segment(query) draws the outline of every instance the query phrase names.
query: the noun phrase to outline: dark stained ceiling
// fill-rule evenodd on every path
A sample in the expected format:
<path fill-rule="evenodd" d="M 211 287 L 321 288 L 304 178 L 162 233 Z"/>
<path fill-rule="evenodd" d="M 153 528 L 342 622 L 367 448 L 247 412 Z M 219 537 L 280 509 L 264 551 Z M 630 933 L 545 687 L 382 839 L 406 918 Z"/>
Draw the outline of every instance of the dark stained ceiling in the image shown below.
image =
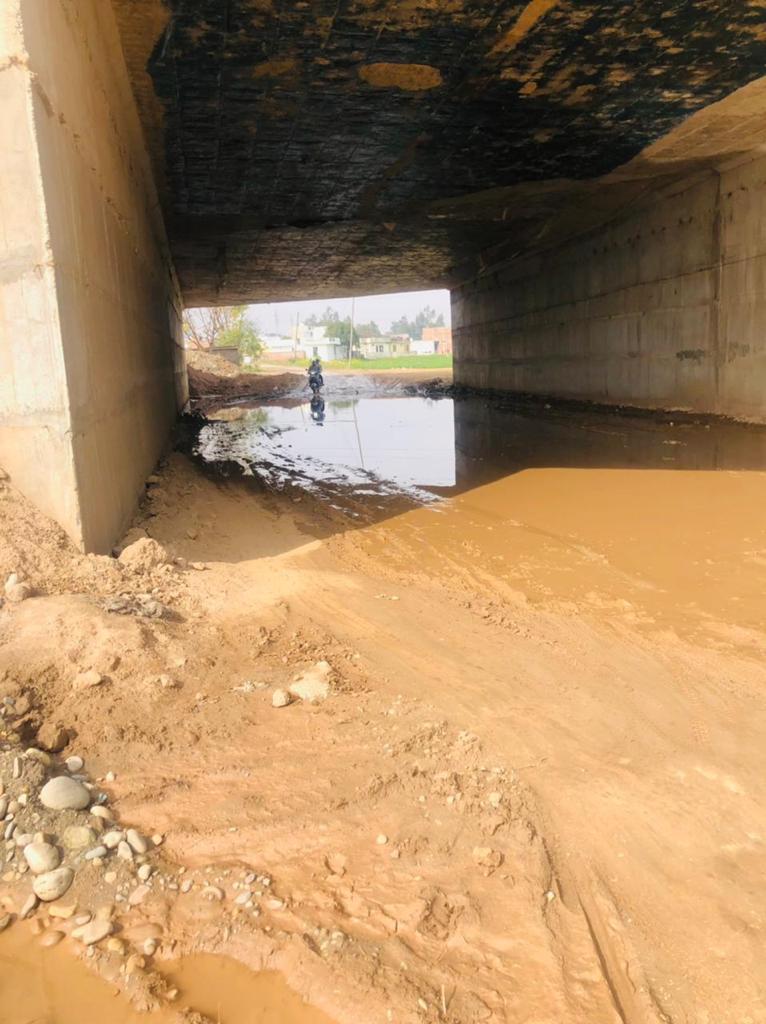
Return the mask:
<path fill-rule="evenodd" d="M 476 273 L 488 260 L 533 249 L 563 225 L 582 228 L 672 177 L 705 164 L 712 154 L 747 148 L 747 131 L 727 137 L 725 118 L 712 118 L 722 144 L 706 147 L 682 128 L 688 117 L 762 77 L 766 68 L 766 4 L 760 0 L 388 0 L 114 0 L 129 69 L 155 167 L 179 277 L 189 305 L 366 292 L 452 284 Z M 681 143 L 657 162 L 640 159 L 653 143 L 680 130 Z"/>

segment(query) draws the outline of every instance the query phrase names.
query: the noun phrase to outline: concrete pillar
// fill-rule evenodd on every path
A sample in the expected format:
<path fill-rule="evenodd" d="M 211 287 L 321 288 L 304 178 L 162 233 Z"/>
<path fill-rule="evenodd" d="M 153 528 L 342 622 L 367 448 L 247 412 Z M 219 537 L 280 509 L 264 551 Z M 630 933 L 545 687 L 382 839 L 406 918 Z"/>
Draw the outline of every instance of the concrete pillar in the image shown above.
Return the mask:
<path fill-rule="evenodd" d="M 107 552 L 133 515 L 144 481 L 163 448 L 187 387 L 180 331 L 181 302 L 167 246 L 156 191 L 110 5 L 99 0 L 5 0 L 0 17 L 0 108 L 5 144 L 0 150 L 0 415 L 0 465 L 10 473 L 14 484 L 60 524 L 84 550 Z"/>
<path fill-rule="evenodd" d="M 762 156 L 735 162 L 686 181 L 605 226 L 549 250 L 494 267 L 453 292 L 453 328 L 455 336 L 455 381 L 461 385 L 589 400 L 602 403 L 722 414 L 763 423 L 766 419 L 766 161 Z"/>

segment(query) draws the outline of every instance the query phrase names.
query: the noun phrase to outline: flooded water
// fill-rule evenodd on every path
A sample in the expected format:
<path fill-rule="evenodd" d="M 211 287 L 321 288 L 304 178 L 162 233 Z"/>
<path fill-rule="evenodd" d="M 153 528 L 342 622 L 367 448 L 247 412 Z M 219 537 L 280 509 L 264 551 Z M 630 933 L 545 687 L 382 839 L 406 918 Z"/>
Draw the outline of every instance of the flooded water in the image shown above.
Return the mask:
<path fill-rule="evenodd" d="M 209 465 L 255 477 L 270 488 L 294 487 L 328 499 L 327 506 L 381 528 L 367 537 L 372 550 L 384 544 L 389 565 L 417 565 L 433 574 L 482 574 L 488 586 L 551 604 L 621 611 L 649 623 L 706 622 L 724 643 L 733 634 L 725 623 L 737 623 L 737 630 L 762 628 L 766 565 L 766 429 L 724 422 L 676 422 L 651 416 L 584 412 L 476 398 L 363 397 L 334 399 L 329 387 L 320 423 L 306 402 L 228 407 L 200 427 L 193 448 Z M 405 505 L 382 501 L 382 495 L 407 497 Z"/>
<path fill-rule="evenodd" d="M 333 1024 L 327 1016 L 305 1005 L 288 986 L 282 976 L 274 972 L 252 972 L 238 962 L 221 956 L 197 955 L 162 967 L 169 981 L 179 989 L 179 996 L 169 1008 L 141 1014 L 110 984 L 103 980 L 65 948 L 44 949 L 24 930 L 17 926 L 0 935 L 0 1021 L 4 1024 L 178 1024 L 178 1010 L 188 1008 L 206 1016 L 214 1024 Z"/>
<path fill-rule="evenodd" d="M 307 401 L 267 402 L 256 405 L 234 404 L 210 414 L 195 436 L 192 450 L 210 465 L 237 464 L 244 474 L 257 476 L 276 488 L 293 481 L 309 488 L 330 481 L 365 494 L 365 489 L 453 495 L 495 478 L 533 468 L 733 470 L 760 470 L 766 468 L 766 429 L 728 423 L 661 422 L 649 417 L 575 412 L 547 407 L 521 408 L 495 400 L 386 396 L 325 398 L 320 409 Z"/>

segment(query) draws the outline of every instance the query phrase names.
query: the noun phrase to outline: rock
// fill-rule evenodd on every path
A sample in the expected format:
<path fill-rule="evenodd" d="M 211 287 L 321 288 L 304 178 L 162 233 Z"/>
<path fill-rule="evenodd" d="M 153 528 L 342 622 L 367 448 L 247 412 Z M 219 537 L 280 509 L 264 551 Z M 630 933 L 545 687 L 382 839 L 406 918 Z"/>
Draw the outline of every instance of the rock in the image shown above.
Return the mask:
<path fill-rule="evenodd" d="M 62 845 L 69 850 L 75 851 L 87 848 L 96 840 L 96 833 L 90 827 L 74 825 L 76 826 L 68 826 L 63 832 L 61 837 Z"/>
<path fill-rule="evenodd" d="M 33 596 L 33 591 L 30 585 L 26 583 L 19 583 L 9 588 L 6 586 L 5 591 L 5 595 L 8 601 L 14 603 L 20 603 Z"/>
<path fill-rule="evenodd" d="M 138 854 L 146 854 L 149 848 L 147 840 L 134 829 L 128 829 L 126 833 L 126 838 L 127 842 L 133 851 Z"/>
<path fill-rule="evenodd" d="M 26 899 L 22 905 L 19 912 L 19 918 L 23 920 L 29 918 L 36 909 L 39 903 L 38 897 L 33 891 Z"/>
<path fill-rule="evenodd" d="M 125 840 L 126 836 L 124 831 L 120 830 L 110 830 L 102 835 L 101 840 L 102 844 L 108 849 L 115 849 L 119 844 Z"/>
<path fill-rule="evenodd" d="M 75 874 L 69 867 L 60 867 L 53 870 L 36 876 L 33 882 L 33 892 L 42 901 L 48 902 L 58 899 L 68 890 L 72 883 Z"/>
<path fill-rule="evenodd" d="M 108 856 L 108 851 L 105 845 L 97 845 L 86 852 L 83 858 L 87 861 L 100 860 Z"/>
<path fill-rule="evenodd" d="M 58 776 L 48 781 L 40 792 L 40 799 L 43 805 L 52 810 L 74 810 L 83 809 L 91 803 L 91 795 L 88 789 L 78 781 L 66 776 Z"/>
<path fill-rule="evenodd" d="M 132 906 L 136 906 L 142 903 L 151 890 L 150 886 L 144 884 L 136 887 L 130 894 L 128 898 L 128 904 Z"/>
<path fill-rule="evenodd" d="M 49 930 L 44 932 L 40 938 L 40 945 L 46 948 L 51 948 L 63 940 L 65 936 L 64 933 L 58 930 Z"/>
<path fill-rule="evenodd" d="M 84 760 L 80 757 L 75 755 L 67 758 L 65 764 L 68 771 L 73 774 L 81 771 L 84 766 Z"/>
<path fill-rule="evenodd" d="M 170 559 L 166 550 L 156 541 L 147 537 L 136 540 L 123 549 L 119 556 L 119 563 L 135 572 L 146 573 L 157 567 L 168 563 Z"/>
<path fill-rule="evenodd" d="M 144 954 L 149 956 L 153 956 L 156 951 L 157 947 L 157 940 L 153 938 L 150 938 L 145 940 L 142 946 L 142 950 Z"/>
<path fill-rule="evenodd" d="M 164 836 L 161 834 L 156 834 L 152 836 L 152 841 L 155 847 L 162 845 L 164 841 Z"/>
<path fill-rule="evenodd" d="M 139 527 L 132 527 L 126 534 L 114 550 L 118 556 L 126 549 L 132 545 L 137 541 L 148 537 L 147 531 Z"/>
<path fill-rule="evenodd" d="M 53 762 L 51 756 L 43 750 L 33 747 L 25 749 L 25 756 L 26 758 L 37 762 L 45 767 L 50 767 Z"/>
<path fill-rule="evenodd" d="M 0 916 L 0 932 L 1 932 L 7 929 L 11 923 L 13 919 L 12 915 L 9 912 Z"/>
<path fill-rule="evenodd" d="M 82 690 L 92 688 L 102 684 L 104 681 L 104 677 L 94 669 L 91 669 L 77 674 L 73 682 L 73 686 L 75 690 Z"/>
<path fill-rule="evenodd" d="M 153 869 L 150 864 L 144 864 L 139 867 L 137 874 L 138 878 L 142 881 L 148 881 L 152 874 Z"/>
<path fill-rule="evenodd" d="M 113 817 L 112 812 L 108 808 L 101 805 L 95 805 L 90 808 L 90 814 L 104 821 L 112 821 Z"/>
<path fill-rule="evenodd" d="M 9 798 L 6 794 L 0 797 L 0 819 L 4 819 L 8 811 L 9 802 Z"/>
<path fill-rule="evenodd" d="M 203 898 L 211 901 L 215 901 L 219 902 L 223 900 L 225 895 L 224 891 L 220 887 L 209 885 L 204 887 L 201 894 Z"/>
<path fill-rule="evenodd" d="M 53 903 L 46 909 L 52 918 L 67 920 L 73 916 L 77 906 L 76 902 L 63 903 L 65 904 Z"/>
<path fill-rule="evenodd" d="M 16 833 L 14 840 L 16 847 L 21 848 L 25 847 L 34 841 L 34 837 L 32 833 Z"/>
<path fill-rule="evenodd" d="M 121 859 L 132 862 L 134 857 L 133 851 L 127 842 L 123 840 L 118 843 L 117 850 L 117 856 Z"/>
<path fill-rule="evenodd" d="M 71 934 L 73 938 L 80 940 L 84 945 L 89 946 L 99 942 L 111 934 L 113 926 L 110 920 L 102 919 L 96 919 L 72 930 Z"/>
<path fill-rule="evenodd" d="M 484 869 L 485 873 L 489 875 L 503 863 L 503 854 L 499 851 L 493 849 L 489 847 L 475 847 L 472 852 L 473 859 L 477 866 Z"/>
<path fill-rule="evenodd" d="M 386 845 L 388 842 L 388 837 L 384 834 L 379 834 L 376 838 L 376 845 Z"/>
<path fill-rule="evenodd" d="M 162 674 L 153 678 L 153 684 L 159 686 L 163 689 L 175 689 L 179 688 L 179 683 L 172 677 L 166 674 Z"/>
<path fill-rule="evenodd" d="M 292 699 L 289 693 L 283 689 L 275 689 L 272 695 L 272 706 L 276 708 L 286 707 L 292 703 Z"/>
<path fill-rule="evenodd" d="M 59 866 L 61 859 L 58 849 L 54 846 L 45 842 L 32 842 L 24 848 L 24 857 L 30 869 L 34 874 L 39 875 L 52 871 Z"/>
<path fill-rule="evenodd" d="M 121 939 L 114 937 L 110 937 L 106 943 L 106 949 L 110 952 L 120 955 L 124 955 L 126 947 L 124 943 Z"/>
<path fill-rule="evenodd" d="M 321 661 L 299 676 L 289 687 L 290 694 L 302 700 L 312 703 L 323 701 L 329 697 L 331 691 L 330 680 L 332 673 L 332 667 L 325 661 Z"/>
<path fill-rule="evenodd" d="M 180 891 L 185 894 L 191 891 L 193 884 L 192 879 L 186 879 L 181 883 L 180 887 Z"/>
<path fill-rule="evenodd" d="M 339 853 L 328 854 L 325 860 L 325 864 L 328 870 L 333 874 L 341 877 L 346 874 L 347 864 L 347 858 L 343 855 Z"/>
<path fill-rule="evenodd" d="M 40 747 L 44 750 L 53 753 L 57 753 L 64 749 L 69 741 L 69 731 L 60 723 L 47 722 L 41 726 L 37 733 L 37 740 Z"/>

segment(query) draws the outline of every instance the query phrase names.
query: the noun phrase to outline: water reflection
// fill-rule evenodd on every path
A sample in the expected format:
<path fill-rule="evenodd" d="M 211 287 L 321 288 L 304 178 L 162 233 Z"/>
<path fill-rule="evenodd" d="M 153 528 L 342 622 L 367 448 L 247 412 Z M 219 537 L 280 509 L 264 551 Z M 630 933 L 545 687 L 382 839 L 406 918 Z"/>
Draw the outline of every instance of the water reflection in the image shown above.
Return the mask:
<path fill-rule="evenodd" d="M 307 486 L 326 482 L 353 488 L 355 494 L 405 493 L 427 501 L 437 494 L 459 493 L 483 483 L 529 468 L 553 467 L 709 470 L 766 468 L 766 429 L 730 423 L 659 422 L 650 416 L 578 412 L 540 405 L 533 407 L 482 398 L 364 397 L 325 399 L 318 395 L 310 402 L 299 400 L 253 406 L 228 406 L 211 415 L 196 437 L 195 450 L 207 463 L 237 463 L 245 474 L 258 476 L 277 487 L 289 480 Z"/>
<path fill-rule="evenodd" d="M 299 475 L 303 481 L 345 483 L 363 488 L 384 482 L 409 493 L 414 488 L 452 488 L 456 485 L 454 412 L 453 401 L 406 397 L 327 400 L 318 396 L 309 403 L 263 406 L 256 408 L 230 407 L 214 414 L 198 434 L 197 451 L 207 462 L 236 461 L 245 472 L 266 475 L 271 482 L 278 482 L 282 475 Z"/>

